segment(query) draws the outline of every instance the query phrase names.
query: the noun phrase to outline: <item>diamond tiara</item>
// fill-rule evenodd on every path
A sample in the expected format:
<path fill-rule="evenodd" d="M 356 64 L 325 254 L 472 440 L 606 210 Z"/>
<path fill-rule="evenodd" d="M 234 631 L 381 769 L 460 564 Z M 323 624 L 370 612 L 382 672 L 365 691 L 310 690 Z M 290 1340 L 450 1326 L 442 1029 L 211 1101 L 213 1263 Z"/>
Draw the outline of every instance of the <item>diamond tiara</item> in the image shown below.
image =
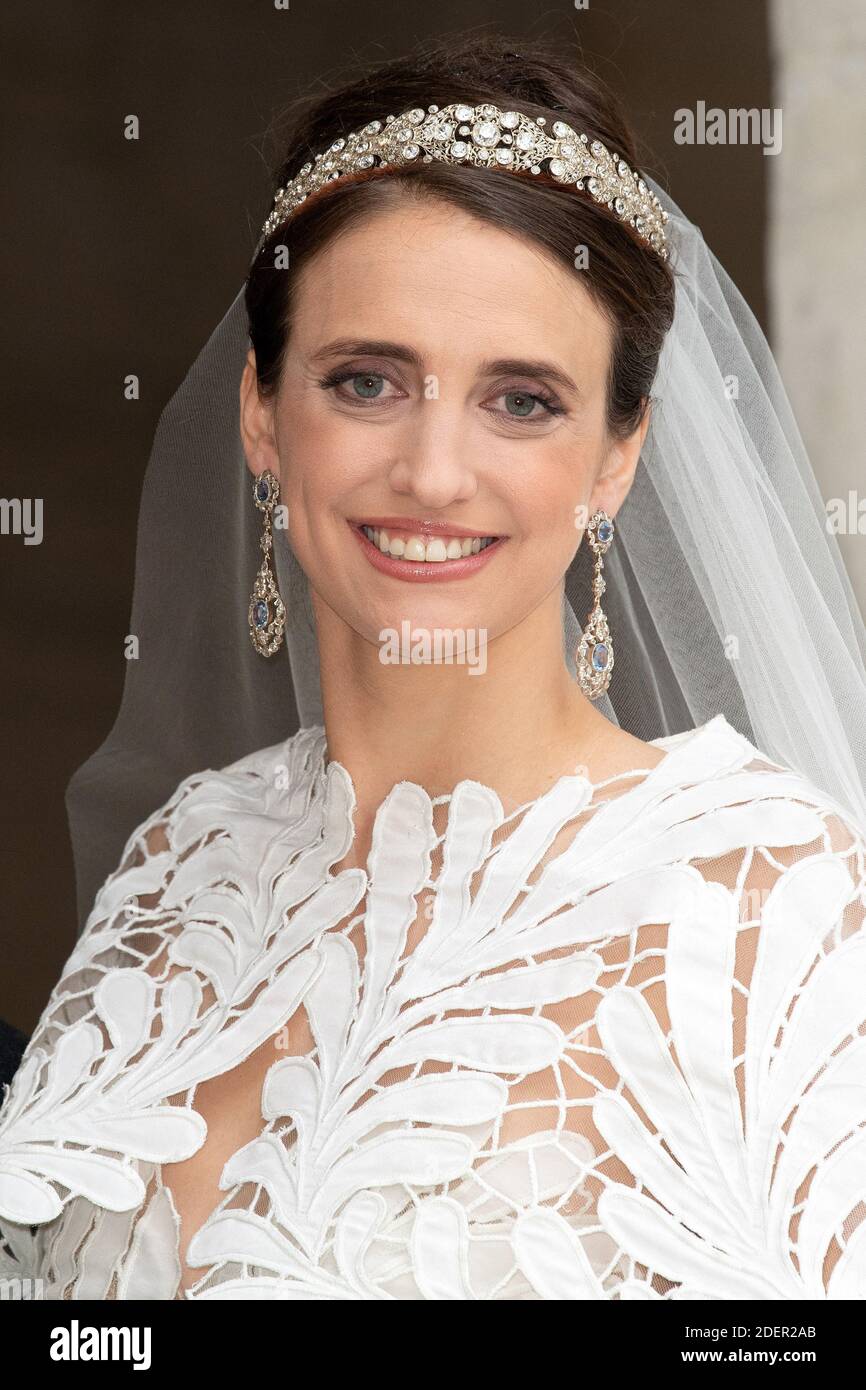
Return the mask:
<path fill-rule="evenodd" d="M 548 161 L 547 171 L 556 180 L 584 191 L 630 226 L 665 260 L 668 255 L 664 228 L 669 216 L 643 179 L 628 164 L 599 141 L 577 133 L 563 121 L 554 121 L 548 135 L 545 117 L 534 119 L 514 110 L 503 111 L 491 104 L 474 106 L 458 102 L 444 107 L 413 108 L 396 117 L 390 114 L 384 122 L 376 120 L 344 138 L 338 138 L 311 163 L 305 163 L 295 178 L 276 192 L 273 208 L 262 229 L 259 247 L 313 193 L 340 177 L 376 167 L 399 166 L 420 162 L 460 163 L 541 174 L 543 161 Z"/>

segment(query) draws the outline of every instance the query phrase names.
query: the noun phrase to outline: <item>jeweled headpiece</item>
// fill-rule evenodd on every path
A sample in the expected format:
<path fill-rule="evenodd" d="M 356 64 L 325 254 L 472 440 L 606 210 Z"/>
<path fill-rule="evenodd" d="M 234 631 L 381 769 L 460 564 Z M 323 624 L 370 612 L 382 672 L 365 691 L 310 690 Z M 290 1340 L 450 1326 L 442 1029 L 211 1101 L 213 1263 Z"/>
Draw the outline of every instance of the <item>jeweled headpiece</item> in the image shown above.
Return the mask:
<path fill-rule="evenodd" d="M 336 139 L 328 149 L 303 166 L 296 177 L 276 193 L 273 208 L 262 229 L 260 246 L 312 193 L 343 176 L 378 167 L 409 165 L 416 162 L 460 163 L 540 174 L 545 171 L 564 185 L 574 185 L 627 223 L 665 260 L 667 255 L 664 225 L 669 216 L 643 179 L 601 142 L 576 133 L 566 122 L 555 120 L 548 135 L 544 116 L 535 119 L 513 110 L 503 111 L 491 104 L 473 105 L 457 103 L 443 107 L 413 108 L 396 117 L 390 114 L 384 122 L 374 120 L 350 135 Z"/>

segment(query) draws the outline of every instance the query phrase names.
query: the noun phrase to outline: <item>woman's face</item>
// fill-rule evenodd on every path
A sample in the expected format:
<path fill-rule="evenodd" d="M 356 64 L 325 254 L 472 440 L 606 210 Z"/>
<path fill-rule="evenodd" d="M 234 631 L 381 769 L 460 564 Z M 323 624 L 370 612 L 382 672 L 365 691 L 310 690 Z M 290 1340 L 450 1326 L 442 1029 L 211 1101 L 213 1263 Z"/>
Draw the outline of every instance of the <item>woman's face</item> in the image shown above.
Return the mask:
<path fill-rule="evenodd" d="M 277 395 L 260 401 L 251 364 L 242 384 L 242 429 L 249 466 L 255 474 L 268 467 L 279 475 L 291 544 L 317 595 L 356 632 L 378 646 L 381 631 L 409 620 L 414 627 L 486 629 L 488 641 L 519 624 L 559 588 L 592 511 L 599 506 L 614 516 L 631 483 L 645 427 L 626 442 L 610 439 L 604 423 L 612 328 L 573 273 L 531 243 L 489 226 L 442 202 L 407 202 L 376 214 L 330 243 L 299 275 L 292 328 Z"/>

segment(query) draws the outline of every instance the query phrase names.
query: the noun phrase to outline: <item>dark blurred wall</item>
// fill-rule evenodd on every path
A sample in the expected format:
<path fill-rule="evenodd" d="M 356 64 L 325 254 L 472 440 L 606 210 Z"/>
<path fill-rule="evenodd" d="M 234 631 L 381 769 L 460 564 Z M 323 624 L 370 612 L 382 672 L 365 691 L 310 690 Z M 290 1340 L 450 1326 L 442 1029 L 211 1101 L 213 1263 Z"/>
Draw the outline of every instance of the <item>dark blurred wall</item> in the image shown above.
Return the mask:
<path fill-rule="evenodd" d="M 94 0 L 90 3 L 25 5 L 18 0 L 0 15 L 0 40 L 5 59 L 5 330 L 3 337 L 3 496 L 44 498 L 44 540 L 28 547 L 21 536 L 0 536 L 0 617 L 5 745 L 0 850 L 0 1016 L 30 1033 L 76 940 L 74 881 L 64 802 L 67 779 L 108 733 L 117 710 L 124 672 L 140 487 L 158 415 L 241 285 L 271 191 L 261 153 L 264 131 L 284 100 L 341 74 L 350 60 L 394 56 L 425 36 L 466 27 L 493 26 L 515 36 L 553 36 L 591 63 L 625 100 L 643 145 L 645 166 L 698 224 L 764 323 L 763 251 L 767 165 L 760 149 L 675 145 L 674 112 L 682 106 L 772 107 L 764 0 L 591 0 L 589 7 L 440 0 L 435 7 L 394 0 L 363 6 L 294 0 L 281 11 L 269 0 Z M 124 401 L 123 382 L 129 372 L 141 379 L 141 400 Z M 123 119 L 132 112 L 141 120 L 141 139 L 123 139 Z"/>

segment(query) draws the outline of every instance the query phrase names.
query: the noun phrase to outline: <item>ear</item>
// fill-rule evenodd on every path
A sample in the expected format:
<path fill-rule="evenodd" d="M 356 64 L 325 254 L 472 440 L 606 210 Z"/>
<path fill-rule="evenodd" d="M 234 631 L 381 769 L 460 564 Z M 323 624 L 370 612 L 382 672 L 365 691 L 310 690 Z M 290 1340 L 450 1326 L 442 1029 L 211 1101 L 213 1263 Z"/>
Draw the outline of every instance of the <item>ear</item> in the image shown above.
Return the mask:
<path fill-rule="evenodd" d="M 268 468 L 279 477 L 279 461 L 275 438 L 273 398 L 261 396 L 259 392 L 254 351 L 249 349 L 240 384 L 240 432 L 247 464 L 252 474 L 256 477 Z"/>
<path fill-rule="evenodd" d="M 597 509 L 603 510 L 612 518 L 622 504 L 632 485 L 651 417 L 651 406 L 648 401 L 641 422 L 629 436 L 612 440 L 601 470 L 596 479 L 589 505 L 590 515 Z"/>

